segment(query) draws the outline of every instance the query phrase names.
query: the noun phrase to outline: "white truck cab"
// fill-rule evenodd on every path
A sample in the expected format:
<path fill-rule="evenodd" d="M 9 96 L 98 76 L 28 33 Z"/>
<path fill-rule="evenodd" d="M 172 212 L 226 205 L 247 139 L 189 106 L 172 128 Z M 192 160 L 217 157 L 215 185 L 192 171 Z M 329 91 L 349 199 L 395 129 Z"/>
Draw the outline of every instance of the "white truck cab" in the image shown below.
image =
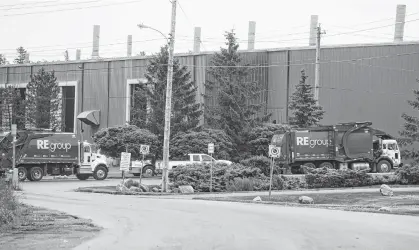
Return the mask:
<path fill-rule="evenodd" d="M 401 164 L 400 150 L 398 146 L 398 144 L 396 140 L 382 140 L 381 148 L 382 150 L 382 157 L 386 157 L 390 159 L 394 168 L 398 168 Z"/>
<path fill-rule="evenodd" d="M 100 180 L 106 179 L 109 169 L 107 165 L 107 161 L 105 156 L 100 153 L 93 144 L 91 144 L 86 141 L 82 142 L 84 143 L 80 143 L 80 146 L 82 153 L 81 157 L 79 157 L 79 162 L 78 178 L 81 179 L 87 178 L 87 176 L 93 175 L 94 178 Z"/>

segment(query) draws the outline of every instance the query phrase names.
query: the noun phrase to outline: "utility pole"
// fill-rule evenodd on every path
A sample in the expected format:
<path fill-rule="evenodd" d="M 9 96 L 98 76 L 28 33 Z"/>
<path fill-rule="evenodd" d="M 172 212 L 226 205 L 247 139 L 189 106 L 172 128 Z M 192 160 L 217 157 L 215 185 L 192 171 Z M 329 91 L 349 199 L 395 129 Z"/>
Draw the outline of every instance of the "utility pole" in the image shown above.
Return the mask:
<path fill-rule="evenodd" d="M 318 106 L 319 102 L 319 93 L 320 75 L 320 52 L 321 36 L 322 34 L 326 34 L 326 32 L 321 30 L 321 24 L 319 24 L 317 28 L 316 50 L 316 55 L 315 74 L 315 90 L 314 97 Z"/>
<path fill-rule="evenodd" d="M 163 163 L 162 186 L 162 192 L 167 192 L 168 177 L 169 157 L 169 152 L 170 130 L 171 116 L 172 90 L 173 70 L 173 66 L 174 48 L 175 40 L 176 18 L 176 14 L 177 0 L 172 0 L 172 7 L 171 26 L 171 30 L 169 44 L 168 72 L 167 75 L 166 99 L 165 110 L 165 121 L 164 132 L 163 155 Z"/>

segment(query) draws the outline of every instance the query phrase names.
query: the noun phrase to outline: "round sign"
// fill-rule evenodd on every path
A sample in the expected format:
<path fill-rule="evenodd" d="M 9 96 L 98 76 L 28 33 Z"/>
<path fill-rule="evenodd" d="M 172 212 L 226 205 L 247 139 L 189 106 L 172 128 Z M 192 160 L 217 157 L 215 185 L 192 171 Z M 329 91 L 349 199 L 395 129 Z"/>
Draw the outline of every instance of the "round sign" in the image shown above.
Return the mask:
<path fill-rule="evenodd" d="M 273 145 L 270 145 L 269 148 L 269 156 L 272 157 L 276 158 L 280 157 L 280 148 Z"/>

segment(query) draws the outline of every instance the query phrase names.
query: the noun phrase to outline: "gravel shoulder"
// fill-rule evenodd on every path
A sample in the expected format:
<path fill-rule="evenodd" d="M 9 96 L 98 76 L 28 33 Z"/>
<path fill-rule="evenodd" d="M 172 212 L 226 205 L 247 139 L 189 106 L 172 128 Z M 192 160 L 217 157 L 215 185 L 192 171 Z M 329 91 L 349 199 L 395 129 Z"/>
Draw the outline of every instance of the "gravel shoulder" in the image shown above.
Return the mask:
<path fill-rule="evenodd" d="M 95 237 L 102 229 L 93 224 L 90 220 L 86 220 L 57 211 L 22 204 L 19 212 L 21 217 L 12 225 L 7 226 L 3 225 L 0 226 L 0 235 L 1 249 L 18 249 L 22 250 L 37 249 L 49 250 L 60 249 L 71 249 Z"/>

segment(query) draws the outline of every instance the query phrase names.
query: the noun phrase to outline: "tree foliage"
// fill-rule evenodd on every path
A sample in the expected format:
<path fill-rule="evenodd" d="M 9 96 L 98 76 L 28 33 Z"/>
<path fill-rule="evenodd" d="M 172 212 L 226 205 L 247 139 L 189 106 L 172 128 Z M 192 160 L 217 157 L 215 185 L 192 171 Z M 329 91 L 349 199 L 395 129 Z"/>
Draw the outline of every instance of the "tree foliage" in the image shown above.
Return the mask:
<path fill-rule="evenodd" d="M 25 101 L 20 90 L 17 86 L 7 84 L 5 88 L 0 88 L 0 114 L 2 114 L 2 118 L 7 117 L 8 124 L 7 125 L 8 128 L 11 129 L 11 124 L 16 124 L 19 129 L 25 128 Z M 3 123 L 3 127 L 7 126 Z"/>
<path fill-rule="evenodd" d="M 224 33 L 225 35 L 227 48 L 221 48 L 221 52 L 215 53 L 211 61 L 211 65 L 208 69 L 208 73 L 210 77 L 206 82 L 205 85 L 210 94 L 205 95 L 207 102 L 205 112 L 205 119 L 207 123 L 211 128 L 222 129 L 235 140 L 238 145 L 243 142 L 242 137 L 242 133 L 250 128 L 259 124 L 268 118 L 259 116 L 266 103 L 260 101 L 261 88 L 258 82 L 253 79 L 255 69 L 243 64 L 238 51 L 239 46 L 234 31 Z"/>
<path fill-rule="evenodd" d="M 157 151 L 158 145 L 158 139 L 156 135 L 147 130 L 138 128 L 138 127 L 131 125 L 128 126 L 120 126 L 105 128 L 101 130 L 94 134 L 93 138 L 94 142 L 104 155 L 114 158 L 118 158 L 121 156 L 121 152 L 127 152 L 131 153 L 132 160 L 137 160 L 141 158 L 140 149 L 141 144 L 150 145 L 150 153 L 153 154 Z"/>
<path fill-rule="evenodd" d="M 31 76 L 31 81 L 28 83 L 26 93 L 26 101 L 27 103 L 26 107 L 28 123 L 32 126 L 38 128 L 47 128 L 56 130 L 61 128 L 60 100 L 59 96 L 60 90 L 54 71 L 50 72 L 46 71 L 42 67 L 37 73 Z"/>
<path fill-rule="evenodd" d="M 269 145 L 271 141 L 274 134 L 284 133 L 290 126 L 279 124 L 264 124 L 264 125 L 256 127 L 252 129 L 247 133 L 246 140 L 248 145 L 248 149 L 247 151 L 250 155 L 255 156 L 262 156 L 269 157 Z"/>
<path fill-rule="evenodd" d="M 301 78 L 299 83 L 296 87 L 295 91 L 292 95 L 291 100 L 289 106 L 290 111 L 292 111 L 293 115 L 290 119 L 290 124 L 297 126 L 301 128 L 313 126 L 318 124 L 323 118 L 325 112 L 321 106 L 316 104 L 316 100 L 314 98 L 313 89 L 311 85 L 306 83 L 306 79 L 309 77 L 305 75 L 305 70 L 301 70 Z"/>
<path fill-rule="evenodd" d="M 170 155 L 172 160 L 181 159 L 183 155 L 191 153 L 208 153 L 208 143 L 214 143 L 215 148 L 213 156 L 217 159 L 230 160 L 233 153 L 234 148 L 232 140 L 223 130 L 204 129 L 198 132 L 196 131 L 182 132 L 176 135 L 171 141 L 170 151 Z"/>
<path fill-rule="evenodd" d="M 401 115 L 405 122 L 403 126 L 403 130 L 399 132 L 400 136 L 399 142 L 400 146 L 405 147 L 402 151 L 402 158 L 410 159 L 419 164 L 419 150 L 412 147 L 414 144 L 419 142 L 419 117 L 405 113 Z M 413 92 L 416 99 L 407 101 L 413 110 L 418 111 L 419 109 L 419 90 L 414 90 Z M 419 80 L 416 81 L 419 83 Z"/>
<path fill-rule="evenodd" d="M 147 67 L 145 75 L 147 83 L 140 83 L 136 89 L 133 96 L 133 106 L 131 120 L 131 124 L 135 125 L 141 128 L 147 129 L 158 136 L 162 146 L 164 134 L 165 113 L 167 81 L 168 47 L 165 46 L 161 48 L 160 52 L 151 58 Z M 171 138 L 181 132 L 185 132 L 199 127 L 199 119 L 202 114 L 200 104 L 196 102 L 197 90 L 197 86 L 191 79 L 191 74 L 185 66 L 181 66 L 178 60 L 174 60 L 172 91 L 172 106 L 171 129 Z"/>
<path fill-rule="evenodd" d="M 22 46 L 18 48 L 17 49 L 17 54 L 18 54 L 16 58 L 14 59 L 14 63 L 17 64 L 24 64 L 25 62 L 26 57 L 27 53 L 27 52 Z"/>
<path fill-rule="evenodd" d="M 8 64 L 8 62 L 6 58 L 3 54 L 0 54 L 0 65 L 4 65 Z"/>

